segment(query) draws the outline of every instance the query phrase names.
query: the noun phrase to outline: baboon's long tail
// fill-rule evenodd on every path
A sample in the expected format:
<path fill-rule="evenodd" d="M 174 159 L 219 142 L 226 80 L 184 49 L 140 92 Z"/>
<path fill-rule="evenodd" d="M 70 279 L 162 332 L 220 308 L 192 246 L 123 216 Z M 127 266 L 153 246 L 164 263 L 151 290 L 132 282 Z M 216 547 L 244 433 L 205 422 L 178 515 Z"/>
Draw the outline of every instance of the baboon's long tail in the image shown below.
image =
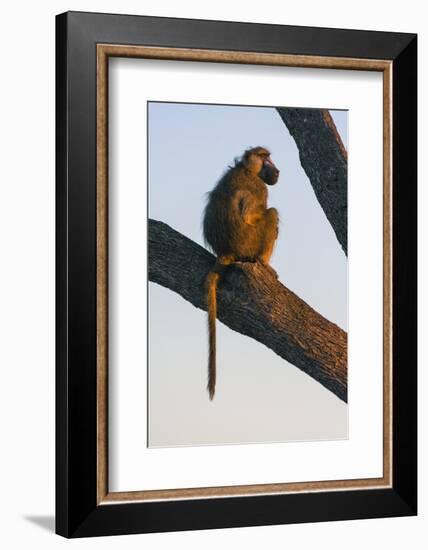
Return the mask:
<path fill-rule="evenodd" d="M 207 295 L 208 326 L 209 338 L 209 349 L 208 372 L 208 380 L 207 389 L 209 393 L 210 400 L 212 400 L 215 394 L 216 376 L 216 328 L 217 306 L 217 287 L 220 276 L 219 271 L 211 271 L 206 278 L 205 284 Z"/>

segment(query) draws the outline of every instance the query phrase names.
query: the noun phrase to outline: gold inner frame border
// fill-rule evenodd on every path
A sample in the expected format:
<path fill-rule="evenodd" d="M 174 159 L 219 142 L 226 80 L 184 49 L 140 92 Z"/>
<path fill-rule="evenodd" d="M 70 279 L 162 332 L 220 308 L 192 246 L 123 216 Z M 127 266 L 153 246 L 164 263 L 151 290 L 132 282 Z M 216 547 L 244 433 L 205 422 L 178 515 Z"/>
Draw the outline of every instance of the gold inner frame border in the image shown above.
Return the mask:
<path fill-rule="evenodd" d="M 383 60 L 295 55 L 232 51 L 122 45 L 118 44 L 97 44 L 97 113 L 97 173 L 96 177 L 97 209 L 97 241 L 96 245 L 97 263 L 97 498 L 97 505 L 151 501 L 217 498 L 348 490 L 388 488 L 392 486 L 392 430 L 393 414 L 392 391 L 392 162 L 392 62 Z M 109 492 L 108 483 L 108 61 L 109 57 L 119 57 L 245 64 L 296 67 L 377 71 L 383 73 L 383 474 L 382 478 L 352 479 L 231 486 L 152 490 L 140 490 L 124 492 Z"/>

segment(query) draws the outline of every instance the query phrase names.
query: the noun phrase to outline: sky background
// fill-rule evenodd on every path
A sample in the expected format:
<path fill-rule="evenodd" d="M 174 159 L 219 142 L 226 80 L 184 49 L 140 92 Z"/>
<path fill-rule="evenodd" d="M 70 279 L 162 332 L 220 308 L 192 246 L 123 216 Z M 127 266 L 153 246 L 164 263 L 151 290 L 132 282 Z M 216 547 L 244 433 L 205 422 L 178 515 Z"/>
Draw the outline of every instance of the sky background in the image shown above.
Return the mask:
<path fill-rule="evenodd" d="M 263 345 L 230 329 L 217 320 L 217 382 L 215 399 L 210 403 L 206 389 L 208 344 L 206 314 L 171 291 L 150 281 L 149 286 L 149 447 L 347 438 L 347 405 L 308 376 Z M 347 260 L 300 164 L 296 144 L 274 108 L 163 103 L 150 102 L 148 106 L 149 178 L 149 217 L 164 222 L 203 246 L 201 223 L 206 196 L 230 164 L 250 146 L 264 145 L 271 151 L 273 160 L 281 172 L 277 185 L 269 188 L 269 205 L 278 209 L 280 216 L 279 236 L 271 262 L 281 282 L 325 317 L 347 330 Z M 347 148 L 347 111 L 330 111 Z"/>

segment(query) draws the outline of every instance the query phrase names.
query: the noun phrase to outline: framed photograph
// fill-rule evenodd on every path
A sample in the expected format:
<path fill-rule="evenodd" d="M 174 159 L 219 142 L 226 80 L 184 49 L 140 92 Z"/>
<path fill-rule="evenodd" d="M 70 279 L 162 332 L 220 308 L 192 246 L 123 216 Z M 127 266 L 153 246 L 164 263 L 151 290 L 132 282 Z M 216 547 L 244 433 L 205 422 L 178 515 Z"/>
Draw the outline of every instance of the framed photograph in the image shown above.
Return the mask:
<path fill-rule="evenodd" d="M 56 532 L 64 537 L 75 537 L 414 515 L 417 511 L 416 246 L 416 99 L 417 36 L 410 34 L 70 12 L 56 18 L 57 344 L 56 397 Z"/>

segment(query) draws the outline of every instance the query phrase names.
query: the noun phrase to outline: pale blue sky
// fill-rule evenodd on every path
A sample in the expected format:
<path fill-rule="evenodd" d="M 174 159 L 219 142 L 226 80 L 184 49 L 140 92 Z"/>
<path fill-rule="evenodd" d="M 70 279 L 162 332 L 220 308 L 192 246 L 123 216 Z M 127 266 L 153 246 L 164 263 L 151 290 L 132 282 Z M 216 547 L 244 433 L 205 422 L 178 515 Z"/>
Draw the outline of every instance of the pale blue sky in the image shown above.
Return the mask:
<path fill-rule="evenodd" d="M 163 221 L 203 246 L 201 222 L 206 196 L 227 167 L 248 147 L 259 145 L 268 147 L 281 173 L 278 184 L 269 189 L 269 204 L 280 212 L 280 234 L 272 261 L 281 281 L 323 315 L 347 330 L 347 260 L 317 200 L 299 161 L 297 146 L 274 108 L 161 103 L 149 103 L 149 217 Z M 218 380 L 216 398 L 210 403 L 206 392 L 207 346 L 206 314 L 165 288 L 149 282 L 149 441 L 152 446 L 347 438 L 347 406 L 324 388 L 261 344 L 230 330 L 218 321 Z M 343 141 L 347 147 L 347 111 L 331 111 Z"/>

